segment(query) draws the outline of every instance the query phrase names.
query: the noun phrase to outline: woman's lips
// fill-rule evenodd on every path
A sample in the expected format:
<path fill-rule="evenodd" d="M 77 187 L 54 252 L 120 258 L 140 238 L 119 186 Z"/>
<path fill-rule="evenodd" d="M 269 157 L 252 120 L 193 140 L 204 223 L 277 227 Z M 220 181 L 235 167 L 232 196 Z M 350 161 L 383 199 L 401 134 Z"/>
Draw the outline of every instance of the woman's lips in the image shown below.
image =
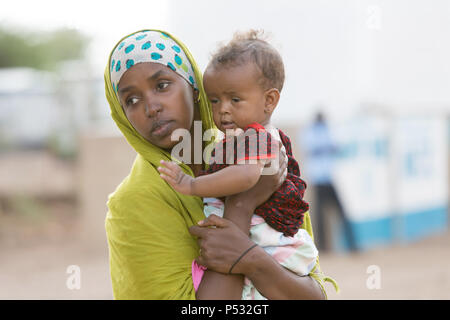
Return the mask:
<path fill-rule="evenodd" d="M 171 127 L 173 123 L 173 121 L 169 120 L 163 120 L 165 121 L 160 121 L 156 122 L 152 125 L 151 132 L 152 135 L 155 136 L 162 137 L 166 135 L 170 132 Z"/>

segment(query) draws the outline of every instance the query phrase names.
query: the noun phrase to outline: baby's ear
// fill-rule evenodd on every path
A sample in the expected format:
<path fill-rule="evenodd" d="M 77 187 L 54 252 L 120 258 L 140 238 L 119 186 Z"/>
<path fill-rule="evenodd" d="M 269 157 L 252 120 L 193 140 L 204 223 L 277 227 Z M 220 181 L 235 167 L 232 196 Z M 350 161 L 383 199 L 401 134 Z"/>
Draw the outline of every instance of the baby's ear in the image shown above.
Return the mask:
<path fill-rule="evenodd" d="M 280 94 L 279 90 L 275 88 L 271 88 L 265 92 L 265 99 L 266 99 L 265 103 L 265 107 L 264 109 L 265 113 L 267 113 L 271 114 L 276 107 L 278 103 L 280 98 Z"/>

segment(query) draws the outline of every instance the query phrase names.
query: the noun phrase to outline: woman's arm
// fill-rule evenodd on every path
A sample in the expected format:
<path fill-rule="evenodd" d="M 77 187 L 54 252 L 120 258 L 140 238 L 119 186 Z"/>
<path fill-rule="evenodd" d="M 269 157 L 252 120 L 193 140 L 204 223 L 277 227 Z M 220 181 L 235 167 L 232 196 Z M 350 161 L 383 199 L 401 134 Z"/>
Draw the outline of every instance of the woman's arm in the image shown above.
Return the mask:
<path fill-rule="evenodd" d="M 284 268 L 270 256 L 261 248 L 257 247 L 255 251 L 247 258 L 254 260 L 248 264 L 253 267 L 253 270 L 246 271 L 246 275 L 252 282 L 259 292 L 267 298 L 274 300 L 278 299 L 287 300 L 324 300 L 325 296 L 316 280 L 308 276 L 300 277 Z M 261 250 L 266 254 L 257 255 Z M 267 281 L 267 279 L 276 279 L 276 281 Z"/>
<path fill-rule="evenodd" d="M 323 293 L 317 282 L 309 276 L 299 277 L 283 267 L 261 248 L 257 246 L 246 254 L 233 268 L 233 274 L 241 274 L 247 276 L 261 293 L 269 299 L 287 299 L 291 300 L 300 299 L 325 299 Z M 202 226 L 195 226 L 191 227 L 190 232 L 201 239 L 200 244 L 202 251 L 201 256 L 197 259 L 198 263 L 216 271 L 222 273 L 227 274 L 235 261 L 239 258 L 242 253 L 254 244 L 242 230 L 241 230 L 232 222 L 214 215 L 212 215 L 204 220 Z M 208 228 L 214 226 L 216 228 Z"/>
<path fill-rule="evenodd" d="M 198 289 L 196 293 L 196 300 L 240 300 L 242 296 L 243 285 L 244 277 L 241 275 L 232 275 L 224 274 L 210 270 L 206 270 L 204 274 Z"/>
<path fill-rule="evenodd" d="M 202 227 L 196 226 L 191 227 L 189 231 L 194 235 L 198 237 L 198 241 L 201 248 L 201 253 L 197 260 L 200 265 L 209 266 L 204 258 L 212 258 L 213 252 L 218 247 L 222 249 L 223 256 L 219 257 L 226 260 L 216 260 L 215 264 L 222 266 L 230 266 L 230 261 L 235 261 L 243 251 L 247 249 L 252 243 L 248 236 L 250 220 L 246 221 L 247 217 L 251 217 L 250 211 L 253 212 L 254 208 L 250 210 L 248 205 L 239 204 L 234 204 L 226 205 L 225 212 L 229 212 L 241 225 L 243 229 L 242 232 L 235 224 L 233 228 L 220 228 L 215 229 Z M 216 272 L 217 270 L 210 267 L 215 263 L 213 262 L 205 272 L 196 294 L 197 300 L 208 299 L 215 299 L 219 300 L 224 299 L 241 300 L 242 294 L 244 276 L 239 274 L 227 274 L 227 272 Z M 229 221 L 224 219 L 220 221 L 210 219 L 219 218 L 214 215 L 207 219 L 198 223 L 202 226 L 202 222 L 209 223 L 214 220 L 217 223 L 223 222 L 222 227 L 225 227 Z M 217 237 L 217 231 L 220 232 L 221 237 Z M 227 257 L 230 260 L 226 261 Z"/>
<path fill-rule="evenodd" d="M 301 277 L 293 273 L 281 265 L 265 252 L 261 247 L 257 246 L 244 256 L 233 269 L 233 272 L 245 274 L 249 278 L 260 293 L 267 298 L 273 300 L 319 300 L 326 299 L 318 283 L 309 276 L 305 276 Z"/>
<path fill-rule="evenodd" d="M 190 227 L 190 232 L 198 237 L 201 250 L 201 254 L 197 259 L 198 263 L 208 267 L 197 292 L 197 299 L 241 299 L 243 283 L 243 275 L 228 275 L 231 266 L 240 256 L 246 250 L 254 244 L 248 237 L 250 226 L 251 217 L 256 207 L 267 200 L 271 195 L 284 181 L 287 164 L 284 156 L 280 156 L 280 169 L 276 175 L 261 176 L 257 184 L 246 192 L 227 197 L 224 215 L 225 219 L 212 215 L 197 226 Z M 270 299 L 325 299 L 323 293 L 317 282 L 309 276 L 300 277 L 285 269 L 261 248 L 255 247 L 238 262 L 233 269 L 233 273 L 241 273 L 246 275 L 260 292 Z M 207 226 L 216 226 L 211 229 Z"/>
<path fill-rule="evenodd" d="M 288 164 L 284 161 L 284 157 L 280 157 L 280 168 L 278 175 L 268 176 L 262 176 L 256 186 L 243 193 L 227 197 L 225 209 L 224 219 L 212 215 L 199 226 L 191 227 L 190 232 L 200 237 L 200 245 L 202 249 L 202 253 L 198 259 L 199 263 L 218 272 L 222 272 L 224 277 L 232 277 L 226 274 L 231 266 L 242 253 L 254 244 L 248 237 L 251 218 L 256 206 L 266 201 L 273 191 L 268 194 L 267 190 L 276 190 L 285 179 L 283 175 Z M 324 295 L 318 283 L 309 276 L 299 277 L 283 267 L 260 247 L 255 247 L 239 261 L 233 269 L 233 273 L 241 273 L 246 275 L 263 295 L 270 299 L 325 299 Z M 204 288 L 208 288 L 208 283 L 202 281 Z M 207 272 L 214 278 L 213 270 Z M 207 227 L 209 226 L 217 226 L 213 229 Z"/>
<path fill-rule="evenodd" d="M 217 247 L 224 249 L 222 258 L 231 258 L 231 261 L 217 261 L 218 265 L 229 266 L 238 258 L 241 253 L 249 247 L 252 243 L 248 236 L 251 217 L 256 207 L 267 200 L 278 188 L 283 182 L 285 178 L 284 174 L 287 164 L 284 155 L 280 159 L 280 169 L 276 174 L 268 176 L 260 176 L 256 185 L 244 193 L 238 194 L 227 198 L 226 202 L 224 215 L 227 219 L 236 223 L 237 228 L 224 228 L 219 231 L 224 232 L 222 242 L 216 243 Z M 244 275 L 232 275 L 216 272 L 214 268 L 206 270 L 196 294 L 196 299 L 227 299 L 240 300 L 242 297 Z M 197 260 L 199 264 L 205 265 L 201 257 L 209 257 L 212 251 L 208 249 L 208 244 L 210 240 L 218 239 L 213 231 L 211 238 L 211 229 L 194 226 L 190 228 L 190 232 L 198 237 L 201 248 L 201 254 Z M 202 248 L 202 244 L 207 245 Z M 225 250 L 224 245 L 228 247 Z"/>

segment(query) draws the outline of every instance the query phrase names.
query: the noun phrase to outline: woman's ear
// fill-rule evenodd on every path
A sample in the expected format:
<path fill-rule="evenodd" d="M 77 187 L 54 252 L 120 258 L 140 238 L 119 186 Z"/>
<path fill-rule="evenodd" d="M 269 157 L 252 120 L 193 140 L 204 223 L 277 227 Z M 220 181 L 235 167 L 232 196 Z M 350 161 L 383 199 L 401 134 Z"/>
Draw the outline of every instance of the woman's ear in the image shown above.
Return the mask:
<path fill-rule="evenodd" d="M 272 113 L 276 107 L 278 103 L 280 98 L 280 94 L 279 90 L 275 88 L 271 88 L 265 92 L 265 105 L 264 112 L 268 114 Z"/>
<path fill-rule="evenodd" d="M 193 94 L 195 104 L 196 103 L 200 102 L 199 101 L 199 91 L 198 89 L 194 89 Z"/>

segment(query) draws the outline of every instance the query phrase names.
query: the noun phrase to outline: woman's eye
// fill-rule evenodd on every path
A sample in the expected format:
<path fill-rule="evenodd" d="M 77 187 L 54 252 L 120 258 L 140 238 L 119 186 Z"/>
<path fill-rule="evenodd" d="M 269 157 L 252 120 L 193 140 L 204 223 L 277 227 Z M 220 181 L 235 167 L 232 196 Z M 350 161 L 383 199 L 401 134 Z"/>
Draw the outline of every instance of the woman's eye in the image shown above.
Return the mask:
<path fill-rule="evenodd" d="M 157 84 L 157 86 L 158 90 L 162 90 L 166 89 L 169 84 L 169 82 L 161 82 Z"/>
<path fill-rule="evenodd" d="M 130 97 L 132 98 L 127 99 L 126 104 L 128 106 L 136 104 L 138 102 L 138 98 L 134 97 Z"/>

